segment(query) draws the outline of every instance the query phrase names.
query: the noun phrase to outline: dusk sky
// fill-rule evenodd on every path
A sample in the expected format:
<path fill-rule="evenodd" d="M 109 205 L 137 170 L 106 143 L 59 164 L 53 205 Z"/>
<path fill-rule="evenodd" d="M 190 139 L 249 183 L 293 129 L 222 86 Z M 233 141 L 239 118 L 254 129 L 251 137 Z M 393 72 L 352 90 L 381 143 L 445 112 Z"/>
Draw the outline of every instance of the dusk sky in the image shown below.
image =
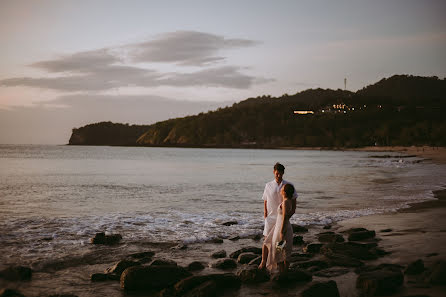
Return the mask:
<path fill-rule="evenodd" d="M 129 1 L 57 1 L 0 0 L 0 144 L 67 144 L 72 128 L 100 121 L 110 121 L 134 124 L 149 124 L 170 118 L 203 112 L 256 96 L 291 94 L 310 88 L 344 88 L 344 78 L 347 78 L 347 89 L 355 91 L 394 74 L 405 74 L 446 77 L 446 1 L 413 0 L 333 1 Z"/>

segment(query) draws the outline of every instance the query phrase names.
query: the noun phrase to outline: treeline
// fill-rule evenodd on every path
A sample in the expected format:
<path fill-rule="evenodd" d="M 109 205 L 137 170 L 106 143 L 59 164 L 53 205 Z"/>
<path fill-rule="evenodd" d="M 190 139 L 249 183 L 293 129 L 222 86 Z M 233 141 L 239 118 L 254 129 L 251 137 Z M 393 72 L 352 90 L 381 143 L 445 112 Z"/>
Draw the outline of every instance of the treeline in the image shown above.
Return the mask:
<path fill-rule="evenodd" d="M 446 146 L 446 119 L 444 115 L 446 104 L 446 81 L 433 77 L 420 77 L 401 75 L 384 79 L 355 93 L 341 90 L 308 90 L 292 95 L 284 95 L 278 98 L 267 96 L 247 99 L 232 106 L 189 117 L 168 120 L 148 126 L 131 126 L 107 122 L 90 125 L 74 130 L 69 144 L 110 145 L 172 146 L 203 147 L 260 147 L 264 148 L 294 146 L 305 147 L 354 147 L 374 145 L 425 145 Z M 314 114 L 302 115 L 293 114 L 295 110 L 314 112 Z"/>

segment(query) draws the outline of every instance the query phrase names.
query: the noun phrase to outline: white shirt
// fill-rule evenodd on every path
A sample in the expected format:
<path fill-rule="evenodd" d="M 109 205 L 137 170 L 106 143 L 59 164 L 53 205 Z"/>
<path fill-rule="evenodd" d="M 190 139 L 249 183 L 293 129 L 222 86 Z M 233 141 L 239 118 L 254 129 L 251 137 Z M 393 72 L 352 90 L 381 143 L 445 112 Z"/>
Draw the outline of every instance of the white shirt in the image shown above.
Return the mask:
<path fill-rule="evenodd" d="M 276 221 L 278 213 L 277 213 L 279 205 L 282 201 L 281 190 L 284 185 L 289 184 L 293 184 L 283 179 L 279 185 L 274 179 L 273 181 L 266 183 L 263 195 L 263 200 L 267 202 L 267 216 L 265 220 L 265 225 L 263 235 L 267 236 L 268 233 L 274 228 Z M 292 199 L 297 199 L 298 196 L 295 190 Z"/>

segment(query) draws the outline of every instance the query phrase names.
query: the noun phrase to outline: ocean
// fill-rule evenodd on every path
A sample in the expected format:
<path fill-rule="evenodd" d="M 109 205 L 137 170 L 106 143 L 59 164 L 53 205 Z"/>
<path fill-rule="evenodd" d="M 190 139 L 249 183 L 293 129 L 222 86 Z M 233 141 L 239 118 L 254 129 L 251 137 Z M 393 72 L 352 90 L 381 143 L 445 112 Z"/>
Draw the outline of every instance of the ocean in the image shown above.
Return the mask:
<path fill-rule="evenodd" d="M 89 240 L 96 232 L 121 233 L 127 245 L 163 243 L 186 244 L 205 242 L 217 237 L 226 238 L 233 236 L 248 237 L 261 233 L 263 224 L 263 206 L 262 195 L 265 183 L 273 179 L 273 165 L 279 161 L 286 166 L 284 178 L 294 184 L 299 195 L 296 212 L 290 222 L 301 225 L 328 225 L 344 219 L 386 212 L 393 212 L 412 203 L 433 199 L 432 191 L 442 188 L 446 179 L 446 167 L 414 156 L 405 156 L 400 153 L 339 151 L 298 150 L 226 149 L 67 146 L 1 145 L 0 152 L 0 269 L 12 264 L 29 266 L 38 271 L 45 271 L 54 261 L 82 255 L 91 250 Z M 221 224 L 227 221 L 237 221 L 237 224 L 228 227 Z"/>

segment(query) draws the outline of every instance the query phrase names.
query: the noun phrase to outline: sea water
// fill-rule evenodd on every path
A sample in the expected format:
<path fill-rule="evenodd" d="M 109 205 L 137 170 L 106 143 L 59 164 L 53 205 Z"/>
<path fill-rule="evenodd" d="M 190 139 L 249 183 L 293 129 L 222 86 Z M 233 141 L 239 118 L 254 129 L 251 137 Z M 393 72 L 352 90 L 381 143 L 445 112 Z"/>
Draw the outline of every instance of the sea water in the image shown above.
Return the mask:
<path fill-rule="evenodd" d="M 327 225 L 343 219 L 378 213 L 395 211 L 411 203 L 433 199 L 432 191 L 444 186 L 446 167 L 417 157 L 408 157 L 398 153 L 378 153 L 346 151 L 231 149 L 154 148 L 136 147 L 51 146 L 1 145 L 0 151 L 0 268 L 12 264 L 29 265 L 37 269 L 44 267 L 49 259 L 62 259 L 81 253 L 90 247 L 89 240 L 96 232 L 121 233 L 127 243 L 191 243 L 202 242 L 218 237 L 227 238 L 231 236 L 248 237 L 262 232 L 263 220 L 263 205 L 262 196 L 265 183 L 273 180 L 273 165 L 278 161 L 286 166 L 284 178 L 294 184 L 299 195 L 296 212 L 290 222 L 301 225 Z M 237 221 L 237 224 L 227 227 L 221 224 L 227 221 Z"/>

